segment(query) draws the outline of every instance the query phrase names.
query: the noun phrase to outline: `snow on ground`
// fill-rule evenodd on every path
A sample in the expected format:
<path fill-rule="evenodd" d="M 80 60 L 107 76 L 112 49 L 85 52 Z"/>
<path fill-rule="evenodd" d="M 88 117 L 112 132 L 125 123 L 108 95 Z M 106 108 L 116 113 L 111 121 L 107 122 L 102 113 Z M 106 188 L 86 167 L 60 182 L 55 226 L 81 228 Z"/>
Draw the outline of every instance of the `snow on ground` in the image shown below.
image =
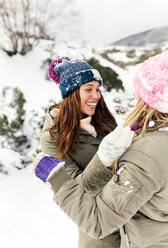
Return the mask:
<path fill-rule="evenodd" d="M 22 248 L 35 248 L 58 247 L 62 248 L 66 247 L 73 248 L 77 247 L 78 230 L 76 226 L 59 208 L 53 201 L 52 196 L 52 191 L 44 184 L 34 176 L 31 170 L 31 166 L 28 167 L 1 181 L 0 186 L 0 197 L 1 201 L 0 208 L 0 233 L 1 239 L 0 243 L 2 248 L 9 248 L 13 247 Z"/>
<path fill-rule="evenodd" d="M 0 160 L 5 167 L 6 168 L 11 168 L 11 164 L 16 168 L 20 168 L 20 169 L 24 167 L 21 165 L 22 159 L 21 155 L 20 155 L 16 152 L 15 151 L 4 148 L 0 148 Z"/>

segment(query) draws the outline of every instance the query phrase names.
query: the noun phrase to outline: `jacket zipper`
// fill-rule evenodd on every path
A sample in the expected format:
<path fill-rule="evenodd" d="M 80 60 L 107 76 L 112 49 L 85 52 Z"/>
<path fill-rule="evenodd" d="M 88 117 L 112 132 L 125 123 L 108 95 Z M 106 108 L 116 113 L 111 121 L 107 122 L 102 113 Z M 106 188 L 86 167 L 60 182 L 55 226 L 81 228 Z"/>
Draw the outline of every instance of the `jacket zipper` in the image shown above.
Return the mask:
<path fill-rule="evenodd" d="M 120 167 L 118 171 L 116 173 L 114 178 L 114 182 L 117 183 L 119 179 L 119 177 L 121 173 L 124 169 L 124 167 Z"/>
<path fill-rule="evenodd" d="M 128 236 L 126 232 L 126 228 L 124 224 L 123 226 L 124 234 L 126 242 L 127 247 L 130 247 L 130 242 Z"/>
<path fill-rule="evenodd" d="M 116 183 L 120 180 L 119 179 L 121 173 L 125 168 L 124 167 L 120 167 L 118 171 L 116 173 L 114 178 L 114 182 Z M 130 247 L 130 242 L 128 236 L 126 232 L 126 228 L 124 224 L 123 226 L 123 229 L 126 242 L 127 247 Z"/>

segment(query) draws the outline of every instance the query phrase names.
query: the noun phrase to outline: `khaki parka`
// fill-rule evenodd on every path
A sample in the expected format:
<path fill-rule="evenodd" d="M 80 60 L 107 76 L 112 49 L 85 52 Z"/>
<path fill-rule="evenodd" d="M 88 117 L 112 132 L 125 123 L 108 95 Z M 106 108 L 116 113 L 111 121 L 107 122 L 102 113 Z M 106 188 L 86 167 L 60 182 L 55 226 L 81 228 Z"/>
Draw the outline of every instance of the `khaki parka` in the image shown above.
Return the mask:
<path fill-rule="evenodd" d="M 94 164 L 92 163 L 92 159 L 96 152 L 101 141 L 103 137 L 99 136 L 96 138 L 90 135 L 85 131 L 81 129 L 80 134 L 80 143 L 77 147 L 77 141 L 74 141 L 74 145 L 76 148 L 76 153 L 73 154 L 71 153 L 69 158 L 64 157 L 63 160 L 66 161 L 66 171 L 69 175 L 69 176 L 77 181 L 82 189 L 93 197 L 99 193 L 112 177 L 112 172 L 104 166 L 102 166 L 94 160 Z M 110 234 L 100 240 L 92 238 L 79 229 L 79 235 L 78 248 L 120 248 L 120 236 L 119 231 L 115 231 L 113 234 Z M 56 143 L 54 139 L 52 139 L 49 133 L 49 128 L 54 125 L 53 120 L 48 110 L 42 131 L 40 139 L 41 147 L 43 152 L 49 155 L 54 157 L 59 158 L 59 155 L 56 148 Z M 57 135 L 55 131 L 54 133 L 55 137 Z"/>
<path fill-rule="evenodd" d="M 159 131 L 150 132 L 135 140 L 119 161 L 119 170 L 105 186 L 102 191 L 96 197 L 92 197 L 88 194 L 84 192 L 77 182 L 69 178 L 64 168 L 53 174 L 49 179 L 54 195 L 54 200 L 67 215 L 85 232 L 89 235 L 94 238 L 100 239 L 108 235 L 119 228 L 121 236 L 121 248 L 168 248 L 168 131 L 163 129 Z M 92 160 L 100 164 L 97 153 Z"/>

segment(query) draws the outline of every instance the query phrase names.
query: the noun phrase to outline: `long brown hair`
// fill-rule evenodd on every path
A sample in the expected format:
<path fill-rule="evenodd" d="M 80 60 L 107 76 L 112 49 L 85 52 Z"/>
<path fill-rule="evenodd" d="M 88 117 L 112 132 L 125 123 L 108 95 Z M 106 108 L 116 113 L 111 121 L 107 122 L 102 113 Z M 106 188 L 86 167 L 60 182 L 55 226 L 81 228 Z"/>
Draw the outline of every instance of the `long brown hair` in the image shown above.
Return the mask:
<path fill-rule="evenodd" d="M 57 116 L 55 117 L 54 124 L 50 130 L 50 134 L 52 138 L 56 140 L 57 144 L 57 148 L 61 159 L 65 155 L 67 158 L 71 152 L 75 152 L 73 145 L 74 138 L 75 140 L 76 138 L 78 145 L 80 141 L 79 137 L 80 131 L 80 122 L 81 110 L 79 88 L 74 91 L 66 97 L 58 104 L 53 107 L 59 109 Z M 95 113 L 92 117 L 92 124 L 95 128 L 98 134 L 104 136 L 110 132 L 114 130 L 117 125 L 116 121 L 114 117 L 109 110 L 106 104 L 102 95 L 96 107 Z M 57 139 L 53 133 L 56 128 L 57 134 Z"/>

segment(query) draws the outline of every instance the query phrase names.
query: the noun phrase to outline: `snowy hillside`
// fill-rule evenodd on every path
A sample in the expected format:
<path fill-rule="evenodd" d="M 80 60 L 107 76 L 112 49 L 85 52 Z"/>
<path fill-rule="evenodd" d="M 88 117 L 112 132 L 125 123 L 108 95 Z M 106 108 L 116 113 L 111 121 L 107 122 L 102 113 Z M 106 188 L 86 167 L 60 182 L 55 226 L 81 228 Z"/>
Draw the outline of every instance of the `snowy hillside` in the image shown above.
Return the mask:
<path fill-rule="evenodd" d="M 1 200 L 0 209 L 0 224 L 1 248 L 9 248 L 14 247 L 21 248 L 38 247 L 42 248 L 52 246 L 73 248 L 77 247 L 77 227 L 71 221 L 53 202 L 52 197 L 52 192 L 31 173 L 31 164 L 40 148 L 39 142 L 39 138 L 44 119 L 46 108 L 54 102 L 58 102 L 61 98 L 58 86 L 46 79 L 46 68 L 42 67 L 43 61 L 49 58 L 68 57 L 72 59 L 78 58 L 79 59 L 94 57 L 99 60 L 103 66 L 109 66 L 118 73 L 120 78 L 123 82 L 125 92 L 113 90 L 110 92 L 102 91 L 108 106 L 113 113 L 116 105 L 121 104 L 129 107 L 133 105 L 132 94 L 133 93 L 132 80 L 135 71 L 139 65 L 133 65 L 122 67 L 111 62 L 112 60 L 127 63 L 134 60 L 127 57 L 127 48 L 120 48 L 120 52 L 109 54 L 109 60 L 101 55 L 105 50 L 109 50 L 114 48 L 92 47 L 74 44 L 68 47 L 62 44 L 51 52 L 48 48 L 51 45 L 43 42 L 31 52 L 24 56 L 18 55 L 11 57 L 7 56 L 4 52 L 0 51 L 0 96 L 0 117 L 4 115 L 8 116 L 8 123 L 16 119 L 16 115 L 13 97 L 12 89 L 16 88 L 23 93 L 25 100 L 23 112 L 24 114 L 23 124 L 18 133 L 10 136 L 11 142 L 9 142 L 9 134 L 0 135 L 0 196 Z M 22 145 L 18 146 L 11 141 L 19 137 L 26 137 Z M 135 53 L 135 60 L 142 52 L 142 48 Z M 118 122 L 123 122 L 123 117 L 115 115 Z"/>
<path fill-rule="evenodd" d="M 141 46 L 145 46 L 148 44 L 153 44 L 154 47 L 158 47 L 162 46 L 164 42 L 167 42 L 168 38 L 168 27 L 167 25 L 165 26 L 159 27 L 139 33 L 129 36 L 123 39 L 117 41 L 113 43 L 113 45 L 122 46 L 137 46 L 137 47 Z"/>

